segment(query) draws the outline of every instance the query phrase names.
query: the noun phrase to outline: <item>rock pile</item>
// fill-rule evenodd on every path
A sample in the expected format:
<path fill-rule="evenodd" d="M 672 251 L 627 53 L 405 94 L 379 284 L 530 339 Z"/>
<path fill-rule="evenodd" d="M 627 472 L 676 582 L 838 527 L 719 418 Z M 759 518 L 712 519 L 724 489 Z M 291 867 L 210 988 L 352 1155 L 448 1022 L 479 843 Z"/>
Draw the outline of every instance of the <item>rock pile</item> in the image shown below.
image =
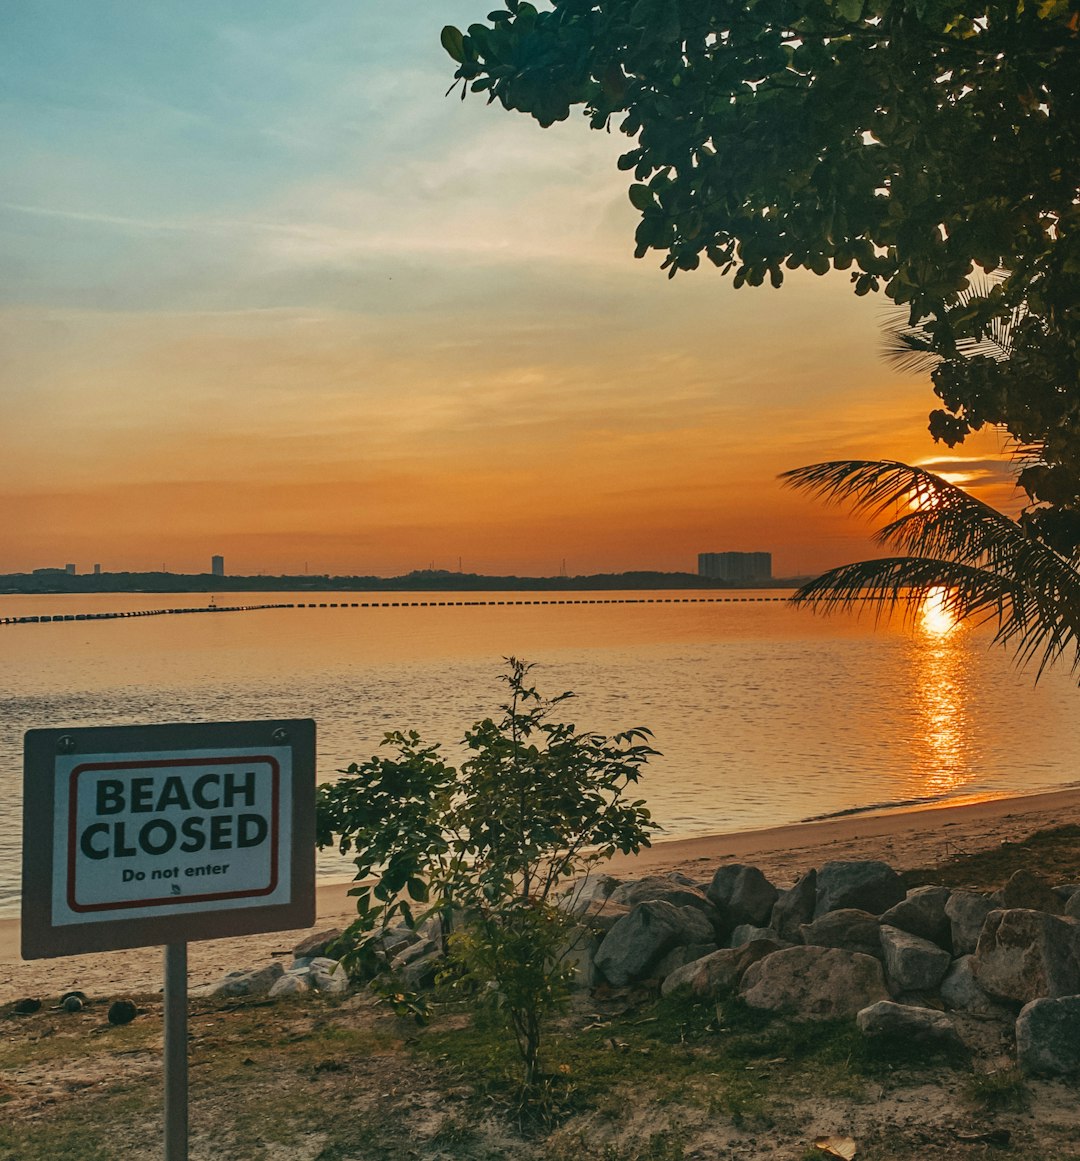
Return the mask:
<path fill-rule="evenodd" d="M 900 875 L 883 861 L 833 861 L 802 876 L 789 890 L 778 890 L 755 866 L 722 865 L 707 883 L 676 874 L 624 881 L 600 874 L 573 885 L 559 903 L 577 921 L 565 950 L 579 988 L 622 987 L 651 983 L 663 992 L 712 1001 L 738 994 L 747 1005 L 801 1021 L 853 1018 L 865 1037 L 897 1036 L 918 1043 L 948 1047 L 964 1045 L 973 1022 L 994 1025 L 1015 1040 L 1018 1063 L 1026 1073 L 1047 1076 L 1080 1075 L 1080 884 L 1053 886 L 1034 874 L 1020 870 L 995 894 L 930 885 L 907 891 Z M 230 974 L 190 993 L 205 996 L 287 995 L 311 991 L 334 994 L 348 990 L 346 970 L 324 953 L 341 933 L 334 930 L 310 937 L 295 948 L 293 961 Z M 385 931 L 376 947 L 404 990 L 418 991 L 433 984 L 444 960 L 438 919 L 414 931 L 404 926 Z"/>
<path fill-rule="evenodd" d="M 959 1020 L 997 1021 L 1014 1031 L 1020 1067 L 1028 1073 L 1054 1076 L 1080 1073 L 1080 884 L 1057 887 L 1021 870 L 995 895 L 928 885 L 908 892 L 900 876 L 883 861 L 831 862 L 780 892 L 757 868 L 735 864 L 720 867 L 708 883 L 694 883 L 681 876 L 661 876 L 622 883 L 604 875 L 575 886 L 561 902 L 582 924 L 576 959 L 579 984 L 622 986 L 657 980 L 664 995 L 679 993 L 710 1000 L 737 993 L 747 1005 L 803 1021 L 853 1017 L 866 1037 L 899 1036 L 916 1042 L 946 1046 L 962 1044 Z"/>
<path fill-rule="evenodd" d="M 301 994 L 313 991 L 329 995 L 344 994 L 349 988 L 349 977 L 338 960 L 326 956 L 325 952 L 342 933 L 335 929 L 309 936 L 293 949 L 291 965 L 286 968 L 280 961 L 273 961 L 261 967 L 228 973 L 219 980 L 191 988 L 188 994 L 194 998 L 268 996 L 272 997 Z"/>

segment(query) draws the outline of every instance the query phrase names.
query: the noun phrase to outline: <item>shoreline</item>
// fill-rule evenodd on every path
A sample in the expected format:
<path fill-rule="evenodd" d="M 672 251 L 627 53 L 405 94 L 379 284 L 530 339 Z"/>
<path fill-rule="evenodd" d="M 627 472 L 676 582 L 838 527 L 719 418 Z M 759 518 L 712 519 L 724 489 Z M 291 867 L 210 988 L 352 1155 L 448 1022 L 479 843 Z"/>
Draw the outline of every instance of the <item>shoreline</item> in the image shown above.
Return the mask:
<path fill-rule="evenodd" d="M 603 871 L 626 878 L 676 871 L 705 880 L 725 861 L 754 864 L 780 887 L 790 886 L 799 875 L 830 860 L 880 858 L 901 871 L 941 863 L 953 857 L 1020 841 L 1032 833 L 1080 819 L 1080 787 L 1026 795 L 988 798 L 960 803 L 928 803 L 909 809 L 847 815 L 831 819 L 692 838 L 661 840 L 634 856 L 616 855 L 603 866 Z M 158 992 L 162 985 L 162 948 L 147 947 L 46 960 L 22 961 L 19 951 L 19 919 L 0 918 L 0 1004 L 34 995 L 45 1001 L 77 987 L 93 999 Z M 317 920 L 314 928 L 198 942 L 188 945 L 191 986 L 219 978 L 225 972 L 253 967 L 285 954 L 309 932 L 347 925 L 356 913 L 348 893 L 352 880 L 317 883 Z"/>

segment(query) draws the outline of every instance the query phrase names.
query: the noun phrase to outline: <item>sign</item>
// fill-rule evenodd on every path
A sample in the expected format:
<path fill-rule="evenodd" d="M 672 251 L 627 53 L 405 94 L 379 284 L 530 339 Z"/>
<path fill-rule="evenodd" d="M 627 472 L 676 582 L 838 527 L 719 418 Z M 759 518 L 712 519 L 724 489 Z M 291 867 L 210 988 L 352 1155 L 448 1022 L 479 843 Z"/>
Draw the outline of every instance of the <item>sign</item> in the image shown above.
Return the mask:
<path fill-rule="evenodd" d="M 304 927 L 314 924 L 314 843 L 315 725 L 311 720 L 33 730 L 25 739 L 22 947 L 26 959 Z"/>

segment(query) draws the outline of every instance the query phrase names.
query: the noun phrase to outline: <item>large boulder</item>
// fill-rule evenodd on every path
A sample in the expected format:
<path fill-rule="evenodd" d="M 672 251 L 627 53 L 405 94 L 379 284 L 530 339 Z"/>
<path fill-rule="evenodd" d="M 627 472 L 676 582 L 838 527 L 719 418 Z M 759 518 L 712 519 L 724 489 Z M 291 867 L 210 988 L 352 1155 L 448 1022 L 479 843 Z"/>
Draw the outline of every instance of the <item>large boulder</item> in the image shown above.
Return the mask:
<path fill-rule="evenodd" d="M 723 998 L 735 990 L 747 969 L 759 960 L 789 945 L 773 940 L 758 940 L 736 948 L 721 949 L 676 970 L 664 979 L 661 990 L 664 996 L 681 991 L 698 1000 Z"/>
<path fill-rule="evenodd" d="M 906 892 L 902 877 L 886 863 L 875 860 L 835 861 L 826 863 L 819 872 L 817 882 L 815 917 L 840 908 L 856 908 L 877 916 L 905 898 Z"/>
<path fill-rule="evenodd" d="M 1035 999 L 1022 1008 L 1016 1023 L 1016 1039 L 1018 1063 L 1023 1073 L 1052 1077 L 1080 1075 L 1080 995 Z"/>
<path fill-rule="evenodd" d="M 293 947 L 292 952 L 294 959 L 314 958 L 326 956 L 329 949 L 343 936 L 340 928 L 332 928 L 311 934 Z"/>
<path fill-rule="evenodd" d="M 850 1017 L 876 1001 L 889 998 L 880 961 L 870 956 L 833 948 L 794 946 L 771 954 L 751 965 L 742 978 L 740 992 L 747 1006 L 793 1016 L 797 1020 L 823 1020 Z"/>
<path fill-rule="evenodd" d="M 691 907 L 704 914 L 715 930 L 721 919 L 717 909 L 700 888 L 668 876 L 651 876 L 625 882 L 616 888 L 608 898 L 610 904 L 631 908 L 640 903 L 651 901 L 665 901 L 676 907 Z"/>
<path fill-rule="evenodd" d="M 809 923 L 802 925 L 799 930 L 801 942 L 809 945 L 840 948 L 882 958 L 879 920 L 868 912 L 853 908 L 843 908 L 825 914 Z"/>
<path fill-rule="evenodd" d="M 575 882 L 565 894 L 560 897 L 557 903 L 559 908 L 576 915 L 588 910 L 591 905 L 608 900 L 614 891 L 621 886 L 621 881 L 613 876 L 601 874 L 587 876 Z"/>
<path fill-rule="evenodd" d="M 241 997 L 266 995 L 277 981 L 286 973 L 281 962 L 274 961 L 260 968 L 229 973 L 217 982 L 191 989 L 191 995 L 201 997 Z"/>
<path fill-rule="evenodd" d="M 778 938 L 778 934 L 772 927 L 759 927 L 749 924 L 742 924 L 733 929 L 728 943 L 730 947 L 735 948 L 755 940 Z"/>
<path fill-rule="evenodd" d="M 973 955 L 965 955 L 953 961 L 939 987 L 940 998 L 947 1009 L 965 1012 L 977 1017 L 1005 1017 L 1011 1010 L 990 997 L 979 984 L 973 972 Z"/>
<path fill-rule="evenodd" d="M 665 980 L 671 975 L 688 964 L 699 961 L 717 951 L 716 943 L 699 943 L 695 944 L 677 946 L 668 951 L 650 973 L 656 979 Z"/>
<path fill-rule="evenodd" d="M 904 1005 L 883 999 L 857 1012 L 856 1023 L 861 1033 L 869 1039 L 896 1038 L 908 1042 L 948 1048 L 960 1047 L 961 1042 L 953 1022 L 946 1014 L 930 1009 Z"/>
<path fill-rule="evenodd" d="M 880 930 L 881 945 L 884 956 L 886 978 L 891 991 L 895 994 L 932 991 L 937 988 L 948 970 L 951 960 L 951 954 L 930 941 L 895 927 L 881 925 Z"/>
<path fill-rule="evenodd" d="M 1000 910 L 1027 909 L 1044 911 L 1050 914 L 1059 915 L 1064 912 L 1064 901 L 1054 890 L 1050 881 L 1039 875 L 1026 869 L 1021 868 L 1014 873 L 999 891 L 995 893 L 994 901 Z"/>
<path fill-rule="evenodd" d="M 929 941 L 945 949 L 952 949 L 951 923 L 945 909 L 951 893 L 949 888 L 941 886 L 925 886 L 911 891 L 905 898 L 882 914 L 880 920 L 882 924 L 895 927 Z"/>
<path fill-rule="evenodd" d="M 945 911 L 950 923 L 952 952 L 957 956 L 974 953 L 986 917 L 995 907 L 992 899 L 987 895 L 976 891 L 961 889 L 953 889 L 945 905 Z"/>
<path fill-rule="evenodd" d="M 779 893 L 777 889 L 758 868 L 739 864 L 729 864 L 718 869 L 706 891 L 708 898 L 719 910 L 730 927 L 746 924 L 764 928 L 768 923 L 771 911 Z"/>
<path fill-rule="evenodd" d="M 974 954 L 973 969 L 980 986 L 993 997 L 1021 1003 L 1044 997 L 1058 997 L 1080 993 L 1080 921 L 1051 915 L 1037 909 L 993 910 L 987 917 Z"/>
<path fill-rule="evenodd" d="M 780 892 L 771 912 L 770 925 L 782 939 L 793 942 L 800 941 L 800 926 L 813 920 L 816 902 L 817 880 L 817 871 L 812 869 L 796 881 L 790 889 Z"/>
<path fill-rule="evenodd" d="M 614 904 L 608 899 L 594 899 L 581 905 L 575 912 L 578 923 L 595 931 L 606 932 L 621 918 L 629 913 L 630 908 L 624 905 Z"/>
<path fill-rule="evenodd" d="M 711 923 L 698 909 L 691 907 L 677 907 L 664 900 L 651 900 L 636 905 L 607 932 L 595 956 L 595 966 L 609 983 L 615 986 L 624 986 L 634 981 L 649 978 L 653 969 L 673 947 L 686 944 L 712 943 L 714 935 Z"/>
<path fill-rule="evenodd" d="M 1080 890 L 1070 895 L 1064 906 L 1064 916 L 1080 920 Z"/>

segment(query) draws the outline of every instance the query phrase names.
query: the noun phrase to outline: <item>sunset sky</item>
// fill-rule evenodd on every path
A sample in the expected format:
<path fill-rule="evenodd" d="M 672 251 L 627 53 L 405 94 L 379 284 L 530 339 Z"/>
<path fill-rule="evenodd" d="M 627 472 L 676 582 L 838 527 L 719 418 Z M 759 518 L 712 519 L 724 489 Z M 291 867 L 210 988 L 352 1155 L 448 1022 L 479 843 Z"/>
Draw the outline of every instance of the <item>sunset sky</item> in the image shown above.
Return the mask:
<path fill-rule="evenodd" d="M 492 5 L 481 0 L 322 0 L 316 5 L 287 0 L 41 0 L 3 7 L 0 341 L 0 573 L 72 562 L 112 570 L 208 571 L 211 553 L 224 553 L 228 571 L 393 574 L 424 567 L 539 574 L 695 568 L 698 551 L 772 551 L 777 574 L 811 571 L 867 554 L 866 526 L 779 488 L 776 473 L 817 460 L 858 456 L 923 461 L 984 484 L 986 498 L 1016 507 L 994 434 L 960 450 L 972 462 L 946 464 L 924 429 L 933 400 L 927 380 L 894 372 L 879 357 L 885 301 L 853 297 L 846 275 L 793 277 L 783 289 L 734 289 L 712 269 L 668 280 L 656 258 L 633 260 L 635 215 L 614 162 L 627 140 L 572 122 L 548 130 L 475 99 L 444 98 L 454 67 L 438 45 L 441 25 L 481 20 Z"/>

